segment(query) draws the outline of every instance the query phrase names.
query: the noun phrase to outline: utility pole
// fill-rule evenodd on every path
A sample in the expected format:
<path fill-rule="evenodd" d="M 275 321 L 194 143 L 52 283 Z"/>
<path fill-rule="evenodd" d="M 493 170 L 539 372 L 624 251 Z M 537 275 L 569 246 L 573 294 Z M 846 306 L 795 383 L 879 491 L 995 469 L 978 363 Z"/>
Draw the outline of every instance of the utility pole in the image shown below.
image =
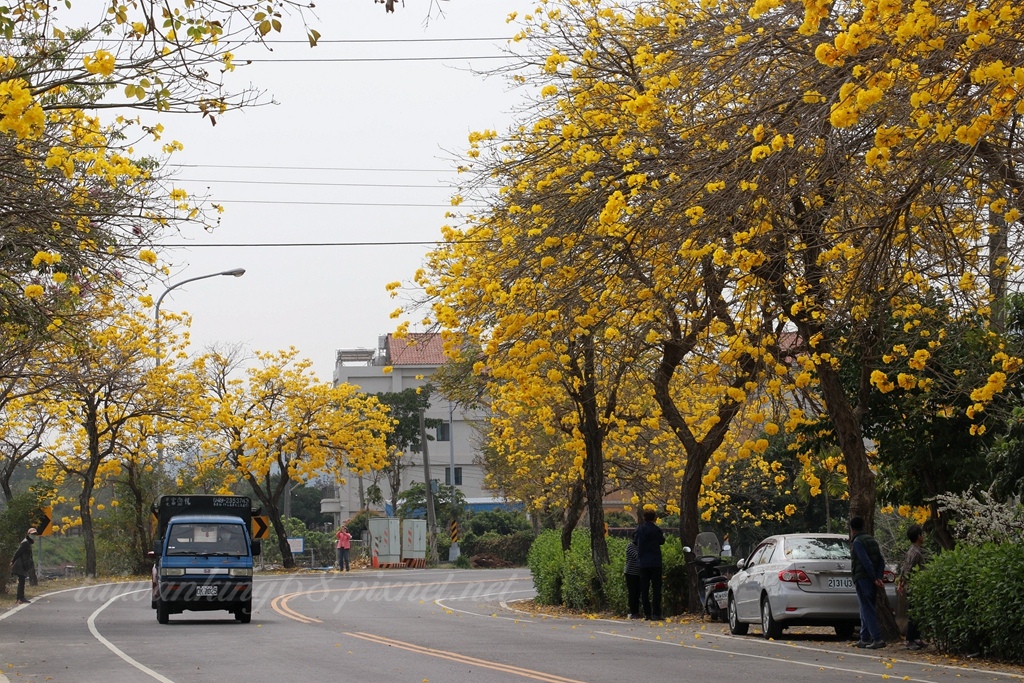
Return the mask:
<path fill-rule="evenodd" d="M 434 564 L 438 563 L 436 518 L 431 480 L 424 412 L 421 408 L 419 412 L 419 423 L 423 461 L 425 486 L 425 497 L 427 512 L 428 541 L 429 549 L 429 561 Z"/>
<path fill-rule="evenodd" d="M 453 425 L 454 403 L 449 399 L 449 464 L 451 492 L 452 514 L 454 515 L 456 495 L 455 463 L 454 446 L 454 430 Z M 459 545 L 457 540 L 453 538 L 449 551 L 449 561 L 453 562 L 458 559 L 461 553 Z M 456 520 L 453 516 L 449 523 L 455 524 Z"/>

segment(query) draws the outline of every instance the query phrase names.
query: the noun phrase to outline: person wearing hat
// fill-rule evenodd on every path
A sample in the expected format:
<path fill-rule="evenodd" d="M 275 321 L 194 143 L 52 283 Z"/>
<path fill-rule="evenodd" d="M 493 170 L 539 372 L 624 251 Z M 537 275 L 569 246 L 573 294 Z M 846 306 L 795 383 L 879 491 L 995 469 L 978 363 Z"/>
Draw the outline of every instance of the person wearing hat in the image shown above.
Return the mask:
<path fill-rule="evenodd" d="M 25 538 L 21 542 L 17 550 L 14 555 L 11 566 L 11 573 L 18 577 L 17 600 L 18 604 L 26 604 L 29 602 L 26 598 L 25 593 L 25 587 L 26 579 L 34 572 L 34 564 L 32 552 L 32 546 L 34 542 L 33 537 L 37 532 L 36 528 L 32 527 L 27 530 Z"/>

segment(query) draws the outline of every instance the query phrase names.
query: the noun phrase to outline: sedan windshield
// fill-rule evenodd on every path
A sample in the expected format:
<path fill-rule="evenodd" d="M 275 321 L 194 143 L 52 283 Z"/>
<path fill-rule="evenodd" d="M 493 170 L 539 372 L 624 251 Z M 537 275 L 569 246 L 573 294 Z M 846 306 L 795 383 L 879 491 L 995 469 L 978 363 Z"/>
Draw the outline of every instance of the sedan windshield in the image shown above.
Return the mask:
<path fill-rule="evenodd" d="M 849 560 L 852 556 L 849 542 L 846 538 L 809 537 L 807 538 L 791 538 L 786 541 L 785 554 L 788 560 Z"/>

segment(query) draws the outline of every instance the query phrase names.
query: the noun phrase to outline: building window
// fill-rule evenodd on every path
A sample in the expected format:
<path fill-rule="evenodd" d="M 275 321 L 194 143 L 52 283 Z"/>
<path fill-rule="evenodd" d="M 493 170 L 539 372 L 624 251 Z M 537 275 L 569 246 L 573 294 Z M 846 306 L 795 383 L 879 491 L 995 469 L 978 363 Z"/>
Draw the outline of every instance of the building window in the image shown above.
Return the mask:
<path fill-rule="evenodd" d="M 446 442 L 451 440 L 451 423 L 446 422 L 439 425 L 436 429 L 436 440 L 439 442 Z"/>
<path fill-rule="evenodd" d="M 455 485 L 460 486 L 463 484 L 462 467 L 455 467 Z M 451 477 L 451 468 L 446 466 L 445 471 L 445 485 L 452 486 Z"/>

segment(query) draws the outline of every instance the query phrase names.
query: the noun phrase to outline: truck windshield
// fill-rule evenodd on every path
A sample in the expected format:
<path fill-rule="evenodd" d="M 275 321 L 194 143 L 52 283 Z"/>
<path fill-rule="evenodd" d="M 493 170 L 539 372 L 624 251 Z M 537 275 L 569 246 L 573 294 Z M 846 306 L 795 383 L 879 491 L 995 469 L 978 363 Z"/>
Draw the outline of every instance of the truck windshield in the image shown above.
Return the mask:
<path fill-rule="evenodd" d="M 220 524 L 178 523 L 170 526 L 167 532 L 168 536 L 167 555 L 243 556 L 248 555 L 244 529 L 240 524 Z"/>

